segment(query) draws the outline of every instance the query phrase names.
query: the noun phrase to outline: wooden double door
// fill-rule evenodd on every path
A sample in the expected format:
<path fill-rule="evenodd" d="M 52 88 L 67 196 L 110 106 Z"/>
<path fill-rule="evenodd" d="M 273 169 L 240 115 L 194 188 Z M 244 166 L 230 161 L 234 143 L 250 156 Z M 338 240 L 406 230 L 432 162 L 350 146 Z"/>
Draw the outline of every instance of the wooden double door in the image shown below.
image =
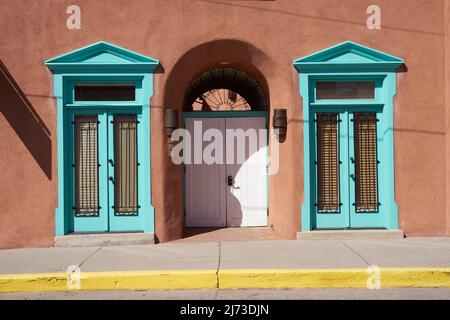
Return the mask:
<path fill-rule="evenodd" d="M 268 148 L 267 137 L 267 122 L 265 117 L 251 117 L 225 118 L 186 118 L 185 127 L 191 134 L 191 163 L 185 164 L 185 193 L 186 227 L 241 227 L 268 226 L 268 188 L 267 165 Z M 202 156 L 201 163 L 195 163 L 197 152 L 197 160 L 199 155 L 212 154 L 208 150 L 213 142 L 216 143 L 215 158 L 224 160 L 210 163 Z M 204 137 L 203 141 L 194 137 L 194 131 L 201 126 Z M 211 138 L 208 133 L 209 128 L 215 131 L 209 131 L 216 138 Z M 221 138 L 222 142 L 214 141 Z M 217 153 L 221 154 L 217 158 Z"/>
<path fill-rule="evenodd" d="M 378 125 L 379 109 L 360 109 L 345 107 L 334 107 L 327 109 L 321 108 L 314 113 L 314 141 L 311 145 L 314 150 L 314 156 L 312 166 L 314 176 L 312 190 L 315 190 L 315 200 L 314 207 L 317 229 L 377 228 L 383 228 L 385 224 L 384 209 L 380 187 L 383 183 L 383 164 L 380 160 L 380 145 L 383 134 Z"/>
<path fill-rule="evenodd" d="M 139 124 L 141 115 L 141 111 L 121 110 L 114 108 L 101 108 L 97 109 L 85 108 L 70 113 L 69 137 L 70 143 L 69 154 L 70 178 L 68 188 L 72 212 L 71 219 L 71 229 L 75 232 L 115 232 L 142 231 L 142 222 L 139 201 L 145 196 L 142 192 L 142 184 L 140 180 L 140 162 L 142 157 L 139 153 L 140 133 Z"/>

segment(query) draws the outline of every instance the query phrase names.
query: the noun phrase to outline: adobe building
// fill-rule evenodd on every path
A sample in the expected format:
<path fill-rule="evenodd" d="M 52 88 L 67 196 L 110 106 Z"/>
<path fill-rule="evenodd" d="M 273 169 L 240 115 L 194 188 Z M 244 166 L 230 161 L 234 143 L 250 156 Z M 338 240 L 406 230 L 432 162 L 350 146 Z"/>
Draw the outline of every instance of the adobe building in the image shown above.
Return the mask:
<path fill-rule="evenodd" d="M 356 230 L 372 230 L 375 237 L 403 234 L 409 236 L 450 236 L 450 130 L 450 0 L 377 0 L 346 0 L 200 1 L 188 0 L 30 1 L 3 1 L 0 10 L 0 171 L 0 248 L 48 247 L 77 235 L 86 239 L 93 234 L 121 234 L 124 238 L 139 235 L 160 243 L 182 238 L 185 227 L 270 227 L 284 239 L 307 239 L 326 230 L 342 230 L 343 238 Z M 223 157 L 229 152 L 227 130 L 268 132 L 258 136 L 258 148 L 245 156 L 244 162 L 176 164 L 168 154 L 179 146 L 168 138 L 180 127 L 195 131 L 196 122 L 226 138 L 222 141 Z M 375 4 L 380 7 L 381 28 L 368 28 L 368 7 Z M 69 28 L 72 14 L 80 14 L 80 28 Z M 264 171 L 248 163 L 253 156 L 261 157 Z M 183 149 L 183 156 L 194 154 Z M 69 9 L 74 4 L 80 11 Z"/>

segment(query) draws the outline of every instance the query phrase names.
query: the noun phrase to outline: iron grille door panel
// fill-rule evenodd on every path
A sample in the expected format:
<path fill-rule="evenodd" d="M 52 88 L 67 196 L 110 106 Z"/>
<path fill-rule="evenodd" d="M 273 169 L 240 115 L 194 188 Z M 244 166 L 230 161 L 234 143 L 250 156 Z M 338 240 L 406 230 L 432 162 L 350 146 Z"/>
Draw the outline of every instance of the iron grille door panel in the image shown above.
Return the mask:
<path fill-rule="evenodd" d="M 337 113 L 319 113 L 316 120 L 317 132 L 317 208 L 319 213 L 338 213 L 341 211 L 340 188 L 340 183 L 339 179 L 340 171 L 339 140 L 339 117 Z"/>
<path fill-rule="evenodd" d="M 386 178 L 383 174 L 383 163 L 379 161 L 379 150 L 382 150 L 382 138 L 383 122 L 377 118 L 382 110 L 377 107 L 331 107 L 318 110 L 314 114 L 315 123 L 315 177 L 313 181 L 315 191 L 315 219 L 312 223 L 315 229 L 379 228 L 383 228 L 385 224 L 385 214 L 382 204 L 384 200 L 379 188 L 380 181 Z"/>
<path fill-rule="evenodd" d="M 78 115 L 74 117 L 75 145 L 74 159 L 75 175 L 75 216 L 82 217 L 99 216 L 99 170 L 98 147 L 98 115 Z"/>
<path fill-rule="evenodd" d="M 355 176 L 355 201 L 354 205 L 357 213 L 374 213 L 379 211 L 378 190 L 378 169 L 377 146 L 377 122 L 376 113 L 354 113 L 354 132 Z"/>
<path fill-rule="evenodd" d="M 72 217 L 69 222 L 69 227 L 71 232 L 103 232 L 108 231 L 108 220 L 107 175 L 106 156 L 107 152 L 106 137 L 107 139 L 106 112 L 102 109 L 93 109 L 86 110 L 75 110 L 71 112 L 68 120 L 69 132 L 69 138 L 72 146 L 67 150 L 70 161 L 70 169 L 68 191 L 71 196 L 71 202 L 70 206 Z"/>
<path fill-rule="evenodd" d="M 136 115 L 120 115 L 114 115 L 114 213 L 118 216 L 122 216 L 137 215 L 139 207 L 138 202 L 138 172 L 137 149 L 137 119 Z"/>

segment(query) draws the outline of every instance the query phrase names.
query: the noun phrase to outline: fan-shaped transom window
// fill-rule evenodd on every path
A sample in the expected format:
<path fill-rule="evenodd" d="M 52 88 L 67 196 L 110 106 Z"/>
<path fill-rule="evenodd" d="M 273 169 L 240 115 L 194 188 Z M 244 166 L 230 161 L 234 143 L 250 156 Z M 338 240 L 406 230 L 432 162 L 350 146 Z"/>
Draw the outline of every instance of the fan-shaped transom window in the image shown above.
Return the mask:
<path fill-rule="evenodd" d="M 204 110 L 213 111 L 240 111 L 251 110 L 251 108 L 247 101 L 242 96 L 235 92 L 231 90 L 225 89 L 212 89 L 202 94 L 196 99 L 192 105 L 192 111 L 200 111 Z"/>
<path fill-rule="evenodd" d="M 233 68 L 216 68 L 205 72 L 194 79 L 187 91 L 184 103 L 184 110 L 189 111 L 236 111 L 259 110 L 268 110 L 267 100 L 264 91 L 259 82 L 244 71 Z"/>

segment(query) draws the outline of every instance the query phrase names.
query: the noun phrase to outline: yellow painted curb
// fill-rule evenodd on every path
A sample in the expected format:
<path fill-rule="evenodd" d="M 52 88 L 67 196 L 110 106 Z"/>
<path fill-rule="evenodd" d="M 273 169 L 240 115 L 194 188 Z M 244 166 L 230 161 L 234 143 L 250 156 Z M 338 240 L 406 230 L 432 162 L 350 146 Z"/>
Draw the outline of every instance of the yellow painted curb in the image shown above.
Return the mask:
<path fill-rule="evenodd" d="M 56 291 L 61 291 L 126 290 L 173 290 L 196 289 L 213 289 L 217 288 L 217 270 L 169 270 L 167 271 L 134 271 L 112 272 L 91 272 L 81 273 L 78 278 L 76 273 L 71 275 L 66 273 L 50 274 L 0 275 L 0 292 L 33 292 Z"/>
<path fill-rule="evenodd" d="M 219 273 L 219 283 L 221 289 L 234 289 L 238 288 L 245 289 L 300 288 L 375 288 L 378 284 L 381 288 L 404 287 L 450 287 L 450 268 L 383 268 L 378 271 L 366 269 L 287 269 L 259 270 L 255 269 L 249 270 L 221 270 Z"/>
<path fill-rule="evenodd" d="M 262 269 L 240 270 L 222 270 L 218 272 L 214 270 L 185 270 L 151 271 L 99 272 L 88 272 L 77 275 L 64 273 L 44 274 L 0 275 L 0 293 L 15 292 L 76 291 L 125 290 L 178 290 L 201 289 L 270 289 L 293 288 L 367 288 L 378 284 L 382 288 L 405 287 L 450 287 L 450 268 L 383 268 L 378 270 L 358 269 Z"/>

